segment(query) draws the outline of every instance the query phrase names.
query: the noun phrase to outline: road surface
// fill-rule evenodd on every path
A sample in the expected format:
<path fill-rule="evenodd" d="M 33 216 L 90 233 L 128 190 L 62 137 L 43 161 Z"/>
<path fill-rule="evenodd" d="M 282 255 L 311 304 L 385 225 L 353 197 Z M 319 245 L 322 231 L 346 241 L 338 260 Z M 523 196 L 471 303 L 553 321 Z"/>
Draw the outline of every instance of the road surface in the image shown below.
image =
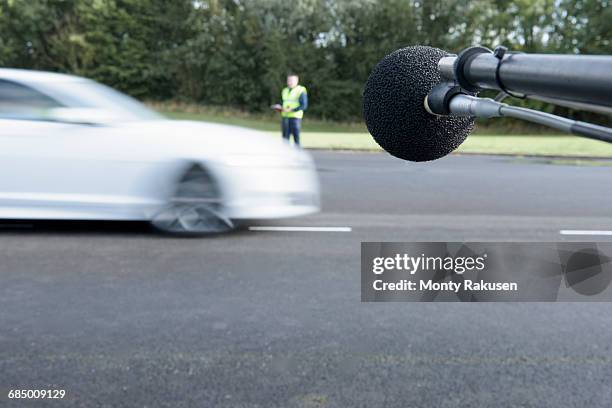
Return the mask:
<path fill-rule="evenodd" d="M 315 152 L 323 193 L 323 212 L 314 216 L 262 225 L 280 227 L 325 227 L 333 230 L 284 232 L 246 230 L 216 238 L 180 239 L 156 235 L 140 224 L 64 224 L 4 225 L 0 240 L 0 406 L 149 407 L 435 407 L 478 406 L 512 407 L 612 406 L 612 306 L 608 304 L 553 304 L 360 303 L 360 251 L 361 241 L 536 241 L 585 240 L 584 236 L 560 235 L 559 230 L 612 230 L 612 168 L 607 166 L 570 166 L 543 163 L 539 160 L 477 156 L 453 156 L 428 164 L 407 163 L 383 154 Z M 63 401 L 8 401 L 8 389 L 66 389 Z M 597 236 L 586 239 L 608 240 L 612 237 Z"/>

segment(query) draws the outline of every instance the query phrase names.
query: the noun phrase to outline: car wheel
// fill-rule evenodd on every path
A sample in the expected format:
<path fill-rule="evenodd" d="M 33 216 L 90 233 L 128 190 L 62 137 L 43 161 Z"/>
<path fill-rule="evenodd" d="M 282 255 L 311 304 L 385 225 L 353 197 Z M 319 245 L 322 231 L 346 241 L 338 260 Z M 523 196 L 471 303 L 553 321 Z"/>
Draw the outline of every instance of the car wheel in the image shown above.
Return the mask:
<path fill-rule="evenodd" d="M 193 165 L 185 174 L 177 184 L 174 195 L 170 199 L 167 205 L 163 208 L 152 218 L 151 223 L 156 229 L 169 234 L 185 236 L 198 236 L 223 233 L 234 229 L 233 222 L 223 215 L 223 207 L 222 196 L 218 185 L 210 174 L 205 169 L 198 165 Z"/>

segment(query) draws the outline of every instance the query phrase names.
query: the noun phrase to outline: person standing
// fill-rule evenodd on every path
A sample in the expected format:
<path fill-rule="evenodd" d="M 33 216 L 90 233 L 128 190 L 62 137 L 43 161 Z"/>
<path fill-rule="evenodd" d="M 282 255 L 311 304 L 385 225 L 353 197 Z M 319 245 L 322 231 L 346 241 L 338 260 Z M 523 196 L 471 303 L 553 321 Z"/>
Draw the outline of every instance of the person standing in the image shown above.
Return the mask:
<path fill-rule="evenodd" d="M 281 94 L 282 100 L 281 106 L 282 128 L 282 135 L 285 140 L 289 141 L 292 134 L 293 136 L 294 144 L 300 147 L 300 132 L 303 115 L 308 106 L 308 102 L 307 91 L 305 87 L 299 84 L 299 76 L 290 73 L 287 77 L 287 86 L 283 89 Z"/>

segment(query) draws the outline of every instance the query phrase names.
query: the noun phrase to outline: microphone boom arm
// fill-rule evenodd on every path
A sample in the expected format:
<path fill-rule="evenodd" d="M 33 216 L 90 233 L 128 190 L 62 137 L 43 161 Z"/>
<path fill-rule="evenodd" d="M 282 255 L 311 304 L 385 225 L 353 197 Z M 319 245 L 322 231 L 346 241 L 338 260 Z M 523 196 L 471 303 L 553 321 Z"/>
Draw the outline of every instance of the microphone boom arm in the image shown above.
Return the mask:
<path fill-rule="evenodd" d="M 598 55 L 572 55 L 508 53 L 499 58 L 490 50 L 484 47 L 471 47 L 462 51 L 459 55 L 444 57 L 438 62 L 438 69 L 442 77 L 448 80 L 457 81 L 461 87 L 470 92 L 486 89 L 516 93 L 524 95 L 528 98 L 536 96 L 565 101 L 589 104 L 612 108 L 612 56 Z"/>
<path fill-rule="evenodd" d="M 457 94 L 451 98 L 448 106 L 451 116 L 470 116 L 480 118 L 503 117 L 509 117 L 523 120 L 553 128 L 567 133 L 607 142 L 612 144 L 612 129 L 584 122 L 569 119 L 555 115 L 530 109 L 512 106 L 507 104 L 495 101 L 489 98 L 480 98 L 464 94 Z M 429 106 L 426 102 L 426 110 Z"/>

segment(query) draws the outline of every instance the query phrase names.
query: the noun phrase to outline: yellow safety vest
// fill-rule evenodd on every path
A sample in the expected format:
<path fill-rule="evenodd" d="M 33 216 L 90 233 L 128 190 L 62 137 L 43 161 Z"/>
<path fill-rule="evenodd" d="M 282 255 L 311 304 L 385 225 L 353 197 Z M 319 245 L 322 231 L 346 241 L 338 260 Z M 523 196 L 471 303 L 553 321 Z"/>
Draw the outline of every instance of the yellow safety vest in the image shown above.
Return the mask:
<path fill-rule="evenodd" d="M 306 92 L 306 88 L 300 85 L 298 85 L 292 89 L 285 87 L 282 91 L 282 105 L 283 109 L 294 109 L 300 106 L 299 99 L 303 92 Z M 281 112 L 282 117 L 289 118 L 302 118 L 304 113 L 302 109 L 298 111 Z"/>

